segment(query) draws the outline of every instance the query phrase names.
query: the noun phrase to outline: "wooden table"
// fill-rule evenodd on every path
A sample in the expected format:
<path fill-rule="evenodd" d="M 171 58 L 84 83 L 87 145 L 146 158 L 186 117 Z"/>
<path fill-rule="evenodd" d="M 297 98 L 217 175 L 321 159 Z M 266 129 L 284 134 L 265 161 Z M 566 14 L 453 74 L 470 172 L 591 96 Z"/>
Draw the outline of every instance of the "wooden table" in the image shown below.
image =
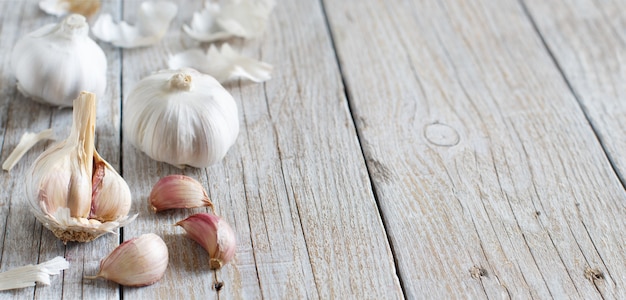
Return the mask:
<path fill-rule="evenodd" d="M 626 299 L 626 1 L 465 0 L 327 0 L 317 1 L 278 1 L 262 39 L 230 41 L 237 50 L 274 65 L 273 79 L 263 84 L 241 82 L 225 85 L 237 101 L 242 132 L 223 161 L 206 169 L 180 169 L 149 159 L 121 136 L 122 101 L 140 78 L 167 66 L 167 56 L 198 45 L 180 29 L 202 5 L 202 1 L 178 1 L 181 9 L 165 38 L 157 46 L 125 50 L 100 42 L 109 59 L 107 96 L 98 100 L 97 151 L 125 176 L 134 197 L 132 211 L 140 216 L 116 235 L 109 234 L 88 244 L 61 243 L 30 214 L 23 190 L 25 172 L 48 144 L 40 143 L 30 151 L 10 173 L 0 173 L 0 271 L 64 255 L 71 268 L 52 278 L 52 285 L 0 293 L 1 299 L 290 299 L 501 298 Z M 17 39 L 40 26 L 60 20 L 39 10 L 35 0 L 0 0 L 0 158 L 3 162 L 25 132 L 53 128 L 61 138 L 68 135 L 72 110 L 61 110 L 29 101 L 17 92 L 9 55 Z M 218 272 L 209 271 L 207 253 L 171 224 L 203 209 L 150 213 L 146 196 L 158 179 L 169 174 L 185 174 L 199 180 L 208 191 L 217 211 L 237 230 L 238 250 L 234 262 Z M 150 231 L 162 236 L 170 250 L 170 264 L 162 281 L 145 288 L 126 288 L 107 281 L 82 279 L 97 272 L 99 261 L 122 241 Z M 140 1 L 105 0 L 101 10 L 133 24 Z M 218 293 L 215 282 L 224 282 Z"/>

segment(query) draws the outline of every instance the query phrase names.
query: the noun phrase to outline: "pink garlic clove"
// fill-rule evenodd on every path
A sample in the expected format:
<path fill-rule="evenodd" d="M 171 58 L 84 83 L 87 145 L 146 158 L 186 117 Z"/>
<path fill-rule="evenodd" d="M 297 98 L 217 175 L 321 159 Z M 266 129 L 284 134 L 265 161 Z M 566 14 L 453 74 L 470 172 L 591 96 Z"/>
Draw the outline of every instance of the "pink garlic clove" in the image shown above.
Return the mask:
<path fill-rule="evenodd" d="M 139 237 L 128 240 L 122 243 L 100 262 L 100 270 L 96 276 L 87 276 L 86 279 L 104 278 L 125 286 L 145 286 L 153 284 L 162 278 L 167 267 L 168 263 L 168 250 L 166 245 L 162 239 L 156 234 L 151 233 L 144 234 Z"/>
<path fill-rule="evenodd" d="M 210 206 L 213 210 L 213 205 L 208 196 L 203 186 L 197 181 L 190 177 L 182 175 L 169 175 L 159 180 L 154 186 L 150 194 L 149 199 L 151 209 L 155 212 L 171 209 L 182 208 L 192 208 Z"/>
<path fill-rule="evenodd" d="M 228 223 L 218 216 L 206 213 L 198 213 L 191 216 L 184 220 L 178 222 L 176 225 L 183 227 L 187 233 L 189 237 L 197 242 L 209 253 L 210 258 L 210 269 L 218 269 L 232 260 L 236 251 L 236 240 L 234 232 Z"/>

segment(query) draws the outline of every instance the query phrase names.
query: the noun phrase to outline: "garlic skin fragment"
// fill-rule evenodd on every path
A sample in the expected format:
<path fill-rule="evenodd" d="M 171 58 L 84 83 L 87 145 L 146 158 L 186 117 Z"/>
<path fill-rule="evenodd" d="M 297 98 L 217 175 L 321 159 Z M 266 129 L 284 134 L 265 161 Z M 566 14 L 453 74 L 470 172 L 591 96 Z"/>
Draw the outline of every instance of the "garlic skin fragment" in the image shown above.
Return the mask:
<path fill-rule="evenodd" d="M 54 15 L 58 17 L 72 13 L 76 13 L 88 17 L 96 13 L 100 8 L 101 3 L 100 0 L 41 0 L 39 4 L 40 9 L 49 14 Z"/>
<path fill-rule="evenodd" d="M 121 244 L 100 262 L 100 270 L 96 276 L 85 276 L 86 279 L 104 278 L 125 286 L 145 286 L 153 284 L 162 278 L 167 268 L 169 256 L 167 246 L 163 240 L 157 235 L 153 233 L 149 233 L 126 241 Z"/>
<path fill-rule="evenodd" d="M 61 271 L 69 268 L 69 263 L 62 257 L 56 257 L 48 261 L 35 265 L 28 265 L 10 270 L 0 273 L 0 291 L 35 286 L 35 281 L 46 285 L 50 285 L 50 275 L 59 275 Z"/>
<path fill-rule="evenodd" d="M 171 22 L 177 14 L 178 6 L 172 2 L 166 1 L 147 1 L 141 3 L 136 24 L 132 26 L 123 21 L 116 25 L 113 21 L 111 14 L 102 14 L 96 21 L 92 29 L 93 34 L 102 41 L 109 42 L 118 47 L 127 48 L 143 47 L 155 44 L 159 42 L 167 32 Z"/>
<path fill-rule="evenodd" d="M 178 69 L 188 67 L 194 67 L 199 71 L 210 75 L 216 78 L 221 83 L 227 82 L 239 79 L 247 79 L 251 81 L 259 83 L 271 79 L 272 65 L 249 58 L 239 54 L 232 49 L 228 43 L 223 43 L 219 51 L 213 43 L 205 55 L 200 48 L 191 49 L 178 53 L 170 57 L 168 64 L 170 69 Z"/>
<path fill-rule="evenodd" d="M 37 133 L 27 132 L 23 135 L 15 148 L 7 158 L 2 165 L 3 170 L 9 171 L 13 168 L 26 152 L 32 148 L 35 144 L 42 140 L 50 139 L 54 139 L 54 131 L 51 129 L 47 129 Z"/>
<path fill-rule="evenodd" d="M 58 24 L 50 24 L 26 35 L 15 44 L 11 56 L 12 69 L 18 81 L 17 87 L 20 92 L 36 101 L 62 107 L 72 106 L 73 100 L 84 90 L 91 91 L 100 97 L 104 95 L 106 86 L 107 64 L 106 56 L 100 47 L 88 36 L 89 27 L 84 16 L 73 14 L 68 16 Z"/>
<path fill-rule="evenodd" d="M 235 143 L 239 130 L 239 125 L 237 105 L 230 93 L 225 89 L 212 77 L 192 69 L 182 69 L 178 70 L 165 70 L 151 75 L 138 82 L 124 103 L 123 125 L 124 135 L 133 145 L 155 160 L 169 163 L 180 168 L 187 166 L 202 168 L 217 162 L 225 156 L 229 148 Z"/>
<path fill-rule="evenodd" d="M 151 209 L 155 212 L 171 209 L 186 208 L 194 208 L 208 206 L 213 209 L 213 204 L 210 200 L 204 187 L 197 181 L 190 177 L 182 175 L 170 175 L 160 179 L 154 186 L 150 194 L 149 199 Z"/>
<path fill-rule="evenodd" d="M 96 110 L 95 94 L 83 92 L 74 102 L 73 123 L 69 137 L 51 146 L 39 156 L 26 176 L 26 193 L 33 213 L 38 220 L 64 242 L 70 241 L 87 242 L 126 224 L 136 218 L 127 216 L 131 201 L 130 191 L 124 179 L 99 156 L 94 147 L 94 141 Z"/>
<path fill-rule="evenodd" d="M 194 13 L 192 20 L 190 25 L 184 25 L 183 30 L 191 37 L 199 41 L 206 42 L 212 42 L 227 39 L 233 37 L 239 37 L 248 39 L 260 36 L 265 31 L 267 20 L 273 8 L 276 4 L 274 0 L 220 0 L 217 4 L 210 0 L 206 0 L 202 11 Z"/>
<path fill-rule="evenodd" d="M 191 216 L 184 220 L 177 222 L 176 225 L 183 227 L 190 238 L 197 242 L 209 253 L 210 258 L 210 269 L 218 269 L 231 261 L 235 254 L 236 250 L 236 240 L 234 232 L 228 223 L 218 216 L 206 213 L 198 213 Z"/>

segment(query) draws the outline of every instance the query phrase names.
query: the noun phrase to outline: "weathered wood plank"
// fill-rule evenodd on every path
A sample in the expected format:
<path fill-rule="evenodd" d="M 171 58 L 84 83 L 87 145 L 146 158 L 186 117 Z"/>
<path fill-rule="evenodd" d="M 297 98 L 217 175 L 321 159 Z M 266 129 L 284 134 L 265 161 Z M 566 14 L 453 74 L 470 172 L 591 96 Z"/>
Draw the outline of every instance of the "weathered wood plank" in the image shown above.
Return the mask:
<path fill-rule="evenodd" d="M 624 296 L 626 249 L 626 195 L 578 104 L 547 52 L 519 2 L 515 1 L 324 1 L 342 68 L 349 91 L 351 107 L 357 126 L 407 296 L 411 298 L 449 298 L 464 295 L 471 298 L 569 298 L 580 299 L 619 298 Z M 584 276 L 588 268 L 598 270 L 604 278 L 591 281 Z"/>
<path fill-rule="evenodd" d="M 622 181 L 626 186 L 626 83 L 626 74 L 622 68 L 626 63 L 623 53 L 626 53 L 626 36 L 623 30 L 626 19 L 626 14 L 623 9 L 626 4 L 624 1 L 597 1 L 584 0 L 572 2 L 524 1 L 539 31 L 575 93 Z"/>
<path fill-rule="evenodd" d="M 235 42 L 238 49 L 275 65 L 274 78 L 263 85 L 236 83 L 227 86 L 237 100 L 240 111 L 241 132 L 238 141 L 223 162 L 204 170 L 189 169 L 181 171 L 170 166 L 152 161 L 132 147 L 128 142 L 123 142 L 125 178 L 130 181 L 140 218 L 123 230 L 125 238 L 151 231 L 163 236 L 169 247 L 171 263 L 163 280 L 156 285 L 140 289 L 124 289 L 124 298 L 213 298 L 218 296 L 212 286 L 215 276 L 225 283 L 219 294 L 220 298 L 257 298 L 280 299 L 323 298 L 396 298 L 401 296 L 391 254 L 368 181 L 364 163 L 346 105 L 336 63 L 319 3 L 308 1 L 280 2 L 271 18 L 270 28 L 264 37 L 255 41 Z M 208 260 L 202 249 L 181 235 L 182 230 L 170 225 L 198 210 L 167 212 L 156 215 L 149 212 L 146 200 L 152 185 L 161 177 L 173 173 L 183 173 L 201 180 L 208 189 L 218 212 L 232 224 L 237 234 L 239 248 L 234 262 L 215 274 L 207 269 Z M 179 14 L 165 40 L 155 47 L 124 51 L 124 95 L 128 94 L 134 83 L 151 72 L 165 67 L 167 55 L 194 45 L 178 29 L 201 7 L 199 2 L 181 1 Z M 133 2 L 126 2 L 124 9 L 126 16 L 132 15 Z"/>
<path fill-rule="evenodd" d="M 52 287 L 43 286 L 0 293 L 0 298 L 71 299 L 119 299 L 119 291 L 116 285 L 101 281 L 85 281 L 82 276 L 95 274 L 100 260 L 119 243 L 119 237 L 115 235 L 108 235 L 86 244 L 70 243 L 66 246 L 39 224 L 31 214 L 23 192 L 24 186 L 23 177 L 33 162 L 46 146 L 42 143 L 33 148 L 10 173 L 3 172 L 0 181 L 3 186 L 0 199 L 6 201 L 2 219 L 7 221 L 3 225 L 4 242 L 2 246 L 2 270 L 33 263 L 43 262 L 57 256 L 65 256 L 70 263 L 70 269 L 52 279 Z M 9 65 L 10 53 L 16 40 L 21 36 L 46 24 L 60 21 L 60 18 L 47 15 L 38 8 L 37 1 L 2 1 L 1 4 L 11 8 L 2 11 L 7 13 L 4 23 L 0 51 L 2 51 L 2 100 L 7 99 L 6 122 L 1 122 L 6 132 L 0 159 L 4 160 L 14 148 L 22 134 L 27 131 L 38 131 L 50 127 L 54 129 L 58 138 L 63 139 L 68 135 L 72 120 L 72 109 L 62 110 L 33 102 L 20 95 L 15 88 L 15 79 Z M 121 102 L 119 94 L 120 76 L 120 67 L 119 50 L 102 45 L 109 60 L 108 86 L 106 96 L 98 101 L 98 110 L 96 134 L 96 147 L 101 155 L 115 167 L 119 167 L 120 129 L 119 123 Z M 118 11 L 117 1 L 103 1 L 102 9 Z"/>

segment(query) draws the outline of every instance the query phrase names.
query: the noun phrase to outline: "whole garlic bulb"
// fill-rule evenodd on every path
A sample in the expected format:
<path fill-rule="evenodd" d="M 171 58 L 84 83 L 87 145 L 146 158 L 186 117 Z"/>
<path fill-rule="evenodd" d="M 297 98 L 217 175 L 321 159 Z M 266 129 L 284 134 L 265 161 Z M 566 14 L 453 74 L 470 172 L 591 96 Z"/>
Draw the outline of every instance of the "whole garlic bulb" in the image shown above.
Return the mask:
<path fill-rule="evenodd" d="M 64 242 L 71 241 L 88 242 L 133 220 L 136 216 L 129 218 L 127 215 L 130 209 L 131 201 L 130 189 L 124 180 L 96 151 L 94 145 L 94 138 L 96 118 L 96 104 L 95 95 L 91 93 L 81 93 L 74 104 L 72 129 L 67 139 L 49 147 L 36 159 L 31 169 L 26 176 L 26 190 L 28 199 L 35 217 Z"/>
<path fill-rule="evenodd" d="M 72 101 L 84 90 L 93 92 L 99 96 L 103 96 L 106 87 L 107 59 L 101 48 L 88 36 L 89 26 L 82 15 L 73 14 L 68 16 L 58 24 L 50 24 L 28 34 L 17 42 L 14 47 L 11 58 L 13 70 L 18 82 L 16 87 L 26 96 L 38 101 L 62 107 L 72 106 Z"/>
<path fill-rule="evenodd" d="M 187 165 L 195 167 L 206 167 L 222 159 L 236 140 L 239 130 L 239 124 L 237 106 L 232 96 L 213 77 L 188 68 L 177 70 L 167 70 L 158 72 L 147 77 L 138 82 L 125 101 L 123 120 L 124 134 L 130 142 L 153 159 L 171 164 L 181 168 Z"/>

